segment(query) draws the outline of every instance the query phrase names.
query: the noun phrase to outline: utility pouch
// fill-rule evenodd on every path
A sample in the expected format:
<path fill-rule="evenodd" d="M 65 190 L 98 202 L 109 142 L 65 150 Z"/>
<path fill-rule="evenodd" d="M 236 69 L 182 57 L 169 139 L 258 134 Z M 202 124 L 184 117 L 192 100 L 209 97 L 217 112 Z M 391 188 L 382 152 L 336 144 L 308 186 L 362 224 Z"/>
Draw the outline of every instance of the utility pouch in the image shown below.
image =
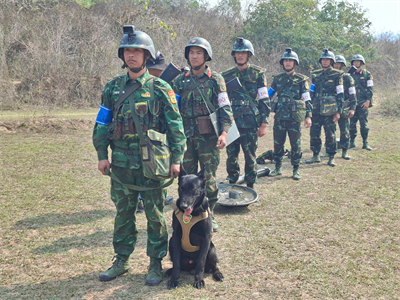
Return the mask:
<path fill-rule="evenodd" d="M 348 113 L 350 109 L 350 100 L 345 100 L 343 104 L 342 113 L 340 114 L 340 118 L 348 118 Z"/>
<path fill-rule="evenodd" d="M 305 102 L 302 100 L 293 100 L 292 107 L 292 117 L 295 122 L 301 122 L 305 120 L 306 112 Z"/>
<path fill-rule="evenodd" d="M 322 96 L 320 99 L 320 115 L 325 116 L 331 116 L 335 115 L 338 111 L 338 107 L 335 96 Z"/>
<path fill-rule="evenodd" d="M 122 124 L 116 120 L 112 120 L 114 121 L 108 125 L 107 136 L 108 139 L 111 140 L 121 140 L 122 136 Z"/>
<path fill-rule="evenodd" d="M 212 134 L 215 132 L 211 121 L 210 116 L 199 116 L 198 118 L 197 116 L 197 121 L 200 135 L 201 134 Z"/>
<path fill-rule="evenodd" d="M 151 179 L 160 181 L 170 178 L 171 152 L 168 144 L 166 135 L 150 129 L 147 132 L 147 144 L 141 144 L 141 156 L 144 176 Z"/>

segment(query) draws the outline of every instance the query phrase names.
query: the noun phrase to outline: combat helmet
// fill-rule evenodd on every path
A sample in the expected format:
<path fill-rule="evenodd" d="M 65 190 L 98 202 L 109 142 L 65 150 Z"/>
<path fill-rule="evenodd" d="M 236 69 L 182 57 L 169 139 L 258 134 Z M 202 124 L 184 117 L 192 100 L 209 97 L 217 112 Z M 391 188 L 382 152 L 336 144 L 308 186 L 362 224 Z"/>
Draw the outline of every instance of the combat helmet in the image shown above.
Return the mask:
<path fill-rule="evenodd" d="M 124 25 L 123 28 L 123 32 L 124 34 L 120 43 L 118 51 L 118 57 L 124 61 L 124 48 L 140 48 L 148 51 L 152 58 L 156 59 L 156 53 L 154 45 L 152 39 L 146 33 L 139 31 L 135 31 L 135 26 L 131 25 Z"/>
<path fill-rule="evenodd" d="M 253 56 L 255 55 L 254 50 L 252 43 L 248 40 L 243 38 L 244 37 L 237 37 L 232 50 L 231 55 L 234 56 L 235 54 L 235 52 L 250 52 Z"/>
<path fill-rule="evenodd" d="M 189 59 L 189 55 L 190 47 L 195 46 L 202 48 L 205 50 L 207 55 L 208 55 L 208 59 L 205 61 L 211 61 L 212 59 L 212 50 L 211 46 L 207 40 L 203 38 L 199 37 L 194 37 L 196 38 L 191 39 L 185 48 L 185 57 L 188 61 Z"/>
<path fill-rule="evenodd" d="M 332 66 L 336 61 L 334 53 L 330 51 L 326 48 L 322 53 L 319 60 L 319 63 L 321 63 L 321 61 L 324 57 L 325 58 L 331 59 L 332 63 L 331 62 Z"/>
<path fill-rule="evenodd" d="M 365 60 L 363 56 L 359 54 L 357 54 L 353 56 L 351 61 L 351 65 L 353 65 L 353 61 L 358 60 L 362 61 L 363 64 L 365 64 Z"/>
<path fill-rule="evenodd" d="M 280 61 L 280 64 L 283 65 L 283 61 L 284 59 L 288 59 L 295 60 L 297 64 L 298 65 L 299 65 L 299 61 L 297 53 L 293 51 L 292 50 L 291 48 L 287 48 L 282 57 Z"/>
<path fill-rule="evenodd" d="M 345 67 L 346 65 L 347 67 L 346 63 L 346 60 L 344 56 L 340 55 L 336 55 L 335 57 L 336 63 L 343 63 Z"/>

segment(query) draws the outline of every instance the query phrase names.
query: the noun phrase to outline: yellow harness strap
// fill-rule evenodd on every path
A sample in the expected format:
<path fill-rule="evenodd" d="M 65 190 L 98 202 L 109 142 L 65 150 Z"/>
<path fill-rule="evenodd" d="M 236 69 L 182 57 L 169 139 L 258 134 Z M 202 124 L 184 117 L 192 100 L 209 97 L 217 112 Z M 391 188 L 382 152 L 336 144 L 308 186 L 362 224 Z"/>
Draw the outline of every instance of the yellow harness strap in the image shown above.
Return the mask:
<path fill-rule="evenodd" d="M 179 210 L 179 209 L 174 202 L 170 204 L 170 205 L 174 211 L 175 214 L 181 225 L 182 229 L 182 234 L 181 245 L 184 250 L 188 252 L 195 252 L 199 250 L 199 248 L 200 247 L 191 245 L 189 237 L 190 231 L 193 225 L 194 225 L 198 222 L 207 218 L 210 212 L 209 208 L 199 216 L 193 216 L 190 221 L 191 222 L 185 223 L 183 221 L 184 215 L 182 211 Z"/>

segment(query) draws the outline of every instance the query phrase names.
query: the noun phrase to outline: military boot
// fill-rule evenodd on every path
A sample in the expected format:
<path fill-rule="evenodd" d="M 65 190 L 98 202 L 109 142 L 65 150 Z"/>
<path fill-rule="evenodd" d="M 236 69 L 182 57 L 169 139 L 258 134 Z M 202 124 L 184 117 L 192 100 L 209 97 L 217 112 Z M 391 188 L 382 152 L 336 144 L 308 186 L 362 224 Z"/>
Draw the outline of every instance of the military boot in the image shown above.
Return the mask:
<path fill-rule="evenodd" d="M 350 148 L 355 148 L 356 147 L 355 143 L 355 139 L 350 139 L 349 149 Z"/>
<path fill-rule="evenodd" d="M 101 273 L 99 277 L 100 281 L 110 281 L 121 275 L 125 273 L 130 269 L 129 262 L 128 258 L 124 258 L 118 255 L 114 257 L 113 265 L 107 270 Z"/>
<path fill-rule="evenodd" d="M 155 258 L 151 258 L 150 260 L 150 264 L 146 278 L 146 285 L 151 286 L 155 286 L 159 284 L 162 280 L 163 276 L 162 271 L 161 260 L 163 259 Z"/>
<path fill-rule="evenodd" d="M 270 177 L 274 177 L 279 175 L 283 175 L 282 174 L 281 164 L 275 164 L 275 168 L 272 172 L 267 175 Z"/>
<path fill-rule="evenodd" d="M 369 145 L 368 147 L 368 143 L 369 142 L 365 141 L 363 143 L 362 149 L 367 149 L 365 150 L 371 151 L 372 149 Z"/>
<path fill-rule="evenodd" d="M 296 180 L 300 180 L 301 178 L 299 171 L 299 166 L 294 166 L 293 169 L 293 179 Z"/>
<path fill-rule="evenodd" d="M 327 164 L 332 167 L 336 166 L 335 159 L 334 161 L 334 156 L 330 156 L 329 159 L 328 163 Z"/>
<path fill-rule="evenodd" d="M 326 153 L 324 153 L 321 155 L 319 156 L 322 158 L 328 158 L 329 156 L 329 154 L 325 152 Z"/>
<path fill-rule="evenodd" d="M 347 155 L 347 149 L 342 149 L 342 156 L 341 157 L 346 160 L 350 160 L 351 158 L 351 157 Z"/>
<path fill-rule="evenodd" d="M 312 158 L 310 160 L 306 160 L 307 165 L 308 164 L 317 163 L 321 162 L 320 156 L 319 153 L 314 153 Z"/>

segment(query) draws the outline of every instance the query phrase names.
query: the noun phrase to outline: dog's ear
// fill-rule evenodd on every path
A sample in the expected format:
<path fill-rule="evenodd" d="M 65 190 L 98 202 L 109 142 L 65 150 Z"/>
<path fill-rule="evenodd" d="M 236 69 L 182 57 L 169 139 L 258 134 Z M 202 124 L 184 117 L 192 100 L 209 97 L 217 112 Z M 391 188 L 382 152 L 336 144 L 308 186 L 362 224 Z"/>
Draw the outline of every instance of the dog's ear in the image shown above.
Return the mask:
<path fill-rule="evenodd" d="M 187 173 L 182 164 L 180 164 L 180 171 L 178 180 L 180 181 L 182 176 L 188 175 L 187 174 Z"/>
<path fill-rule="evenodd" d="M 201 168 L 197 175 L 200 179 L 204 180 L 205 178 L 205 165 L 204 163 L 200 163 L 201 167 Z"/>

